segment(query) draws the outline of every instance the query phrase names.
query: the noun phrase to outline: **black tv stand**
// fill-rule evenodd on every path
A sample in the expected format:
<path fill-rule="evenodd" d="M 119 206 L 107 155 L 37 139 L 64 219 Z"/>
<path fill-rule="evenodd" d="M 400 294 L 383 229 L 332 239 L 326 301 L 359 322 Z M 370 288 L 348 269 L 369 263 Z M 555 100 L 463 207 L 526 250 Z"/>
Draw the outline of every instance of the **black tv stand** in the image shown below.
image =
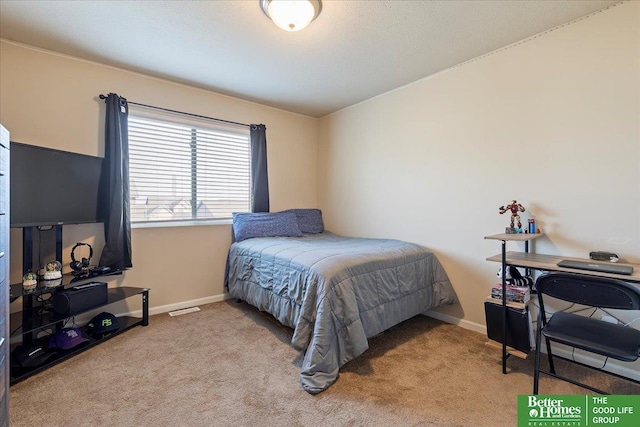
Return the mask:
<path fill-rule="evenodd" d="M 10 298 L 12 302 L 22 297 L 22 310 L 10 315 L 10 323 L 11 337 L 22 337 L 21 345 L 42 344 L 45 348 L 51 334 L 65 326 L 66 321 L 74 317 L 126 299 L 140 295 L 141 301 L 142 317 L 118 316 L 119 329 L 103 336 L 93 338 L 86 330 L 82 331 L 89 340 L 71 349 L 56 351 L 41 365 L 27 368 L 19 366 L 12 354 L 10 361 L 10 386 L 93 347 L 136 326 L 147 326 L 149 322 L 149 289 L 128 286 L 109 288 L 107 302 L 71 313 L 56 314 L 49 301 L 55 293 L 68 288 L 92 282 L 95 278 L 121 275 L 124 271 L 111 269 L 112 270 L 90 270 L 84 275 L 63 274 L 57 286 L 51 286 L 52 281 L 45 281 L 40 276 L 36 288 L 30 291 L 24 291 L 21 283 L 11 284 L 10 289 Z M 33 271 L 33 230 L 38 227 L 23 228 L 23 272 Z M 62 224 L 54 227 L 56 243 L 56 259 L 62 260 Z M 20 344 L 11 345 L 12 350 Z"/>

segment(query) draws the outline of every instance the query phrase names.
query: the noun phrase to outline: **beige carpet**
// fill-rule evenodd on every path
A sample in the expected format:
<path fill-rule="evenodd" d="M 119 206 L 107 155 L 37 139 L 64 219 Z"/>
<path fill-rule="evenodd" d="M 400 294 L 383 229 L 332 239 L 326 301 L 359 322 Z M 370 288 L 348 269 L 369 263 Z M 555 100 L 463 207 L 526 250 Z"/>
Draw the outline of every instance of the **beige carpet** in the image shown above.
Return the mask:
<path fill-rule="evenodd" d="M 153 316 L 148 327 L 138 327 L 12 387 L 10 391 L 10 426 L 387 426 L 516 426 L 516 395 L 531 393 L 533 360 L 509 359 L 509 375 L 501 374 L 499 351 L 485 346 L 486 338 L 482 335 L 420 315 L 370 340 L 370 350 L 344 367 L 337 382 L 325 392 L 315 395 L 305 393 L 299 383 L 300 354 L 289 345 L 291 330 L 243 303 L 222 302 L 203 306 L 201 312 L 175 317 L 166 314 Z M 585 394 L 584 390 L 544 376 L 541 381 L 541 394 Z M 594 383 L 619 394 L 640 393 L 640 386 L 610 380 Z"/>

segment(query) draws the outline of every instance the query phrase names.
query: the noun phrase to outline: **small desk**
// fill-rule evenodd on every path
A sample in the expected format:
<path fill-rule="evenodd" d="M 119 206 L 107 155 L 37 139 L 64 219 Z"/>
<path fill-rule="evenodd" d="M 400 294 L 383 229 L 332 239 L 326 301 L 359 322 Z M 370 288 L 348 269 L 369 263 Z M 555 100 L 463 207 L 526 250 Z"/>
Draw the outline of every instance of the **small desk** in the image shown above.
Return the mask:
<path fill-rule="evenodd" d="M 589 270 L 559 267 L 557 263 L 564 259 L 568 260 L 589 261 L 589 259 L 531 253 L 529 249 L 529 241 L 536 239 L 544 235 L 542 233 L 532 234 L 498 234 L 484 237 L 485 239 L 492 240 L 500 240 L 502 243 L 502 249 L 501 254 L 495 255 L 487 258 L 488 261 L 501 263 L 503 272 L 502 277 L 503 291 L 505 288 L 505 272 L 506 266 L 512 266 L 543 271 L 555 271 L 601 277 L 612 278 L 628 282 L 640 284 L 640 264 L 622 263 L 617 263 L 621 265 L 627 265 L 633 267 L 633 273 L 629 275 L 616 274 Z M 506 251 L 506 241 L 518 241 L 525 242 L 525 252 L 511 251 Z M 506 360 L 508 356 L 508 351 L 506 346 L 506 342 L 502 342 L 502 369 L 504 374 L 506 374 Z M 506 300 L 505 298 L 506 292 L 503 292 L 504 328 L 503 337 L 506 337 L 507 331 Z"/>

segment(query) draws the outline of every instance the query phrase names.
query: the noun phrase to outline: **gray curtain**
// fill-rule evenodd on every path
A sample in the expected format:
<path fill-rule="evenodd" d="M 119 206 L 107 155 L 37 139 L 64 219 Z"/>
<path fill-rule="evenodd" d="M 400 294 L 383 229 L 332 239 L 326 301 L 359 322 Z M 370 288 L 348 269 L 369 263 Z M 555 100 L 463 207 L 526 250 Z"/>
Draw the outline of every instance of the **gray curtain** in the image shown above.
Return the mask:
<path fill-rule="evenodd" d="M 269 194 L 268 185 L 267 162 L 266 135 L 266 126 L 263 124 L 258 125 L 252 124 L 250 127 L 251 151 L 252 161 L 251 160 L 252 176 L 252 212 L 269 212 Z"/>
<path fill-rule="evenodd" d="M 251 161 L 252 181 L 251 185 L 252 197 L 251 212 L 269 212 L 270 207 L 269 202 L 267 163 L 266 136 L 266 126 L 263 124 L 258 125 L 250 124 Z M 225 268 L 224 284 L 228 289 L 228 281 L 230 264 L 229 263 L 229 255 L 228 253 Z M 235 241 L 232 228 L 232 242 Z"/>
<path fill-rule="evenodd" d="M 106 99 L 105 144 L 105 162 L 103 166 L 101 181 L 101 193 L 100 202 L 105 218 L 104 224 L 105 244 L 100 260 L 100 266 L 107 266 L 118 269 L 132 268 L 131 255 L 131 237 L 129 191 L 128 114 L 128 105 L 126 99 L 111 92 Z"/>

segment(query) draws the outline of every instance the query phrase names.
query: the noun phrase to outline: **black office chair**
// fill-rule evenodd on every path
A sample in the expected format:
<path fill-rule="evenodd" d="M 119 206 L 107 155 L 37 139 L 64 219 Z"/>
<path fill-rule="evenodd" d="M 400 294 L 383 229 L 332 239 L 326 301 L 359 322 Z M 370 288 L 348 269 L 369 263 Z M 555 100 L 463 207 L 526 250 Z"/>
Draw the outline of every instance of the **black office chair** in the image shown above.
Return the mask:
<path fill-rule="evenodd" d="M 634 286 L 620 280 L 565 273 L 549 273 L 539 277 L 535 284 L 538 295 L 539 309 L 537 327 L 533 394 L 538 394 L 538 387 L 540 372 L 601 394 L 607 393 L 575 380 L 556 374 L 550 342 L 556 342 L 610 358 L 628 362 L 636 361 L 640 354 L 640 330 L 620 324 L 611 323 L 598 319 L 561 311 L 555 312 L 547 322 L 543 297 L 545 295 L 582 305 L 606 309 L 633 310 L 640 310 L 640 291 Z M 549 371 L 540 370 L 541 339 L 544 335 L 549 363 Z M 639 384 L 639 381 L 556 355 L 555 357 Z"/>

